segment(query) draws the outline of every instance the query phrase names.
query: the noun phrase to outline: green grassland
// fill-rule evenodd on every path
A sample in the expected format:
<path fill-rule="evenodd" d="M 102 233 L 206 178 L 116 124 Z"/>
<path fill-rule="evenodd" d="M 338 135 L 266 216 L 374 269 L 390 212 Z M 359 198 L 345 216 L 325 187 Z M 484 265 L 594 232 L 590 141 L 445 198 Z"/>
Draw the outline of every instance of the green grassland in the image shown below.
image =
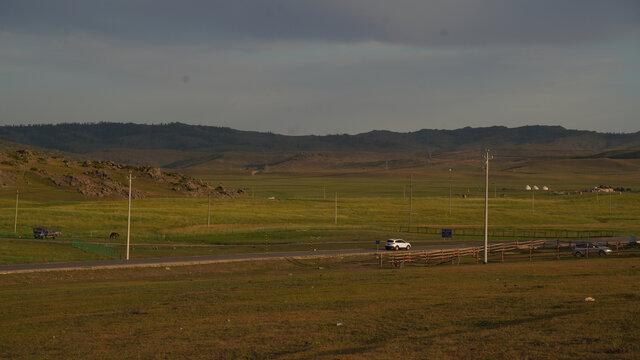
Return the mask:
<path fill-rule="evenodd" d="M 621 257 L 574 259 L 565 251 L 560 261 L 550 252 L 537 250 L 530 264 L 527 254 L 507 256 L 505 264 L 494 258 L 484 267 L 465 257 L 460 265 L 431 267 L 411 265 L 379 268 L 374 256 L 277 261 L 244 262 L 190 266 L 1 275 L 0 285 L 0 358 L 146 358 L 295 359 L 484 358 L 505 359 L 608 358 L 631 359 L 639 357 L 640 271 L 637 252 L 624 251 Z M 412 226 L 479 228 L 483 225 L 484 179 L 479 160 L 456 159 L 427 161 L 400 168 L 363 167 L 348 163 L 336 169 L 273 167 L 252 177 L 247 171 L 192 169 L 190 174 L 226 188 L 245 188 L 247 196 L 211 200 L 211 224 L 207 228 L 208 198 L 189 198 L 166 192 L 132 202 L 132 258 L 345 248 L 375 248 L 374 241 L 399 236 L 417 245 L 478 243 L 479 237 L 469 236 L 444 241 L 436 234 L 397 232 L 399 226 L 408 226 L 410 206 Z M 640 233 L 640 161 L 631 159 L 505 159 L 494 160 L 490 179 L 489 220 L 491 229 L 607 230 L 619 236 Z M 73 192 L 54 188 L 34 179 L 21 192 L 18 214 L 17 240 L 14 232 L 15 188 L 0 189 L 0 264 L 92 260 L 104 257 L 70 246 L 70 239 L 101 243 L 123 250 L 128 202 L 114 199 L 85 200 Z M 33 241 L 30 228 L 39 224 L 62 229 L 63 237 L 54 241 Z M 600 184 L 635 190 L 613 195 L 582 192 Z M 525 184 L 550 187 L 551 191 L 523 191 Z M 335 193 L 338 197 L 338 224 L 334 223 Z M 117 239 L 107 238 L 114 231 L 124 235 Z M 584 302 L 586 296 L 595 297 L 596 303 Z"/>
<path fill-rule="evenodd" d="M 553 260 L 537 255 L 533 262 L 428 267 L 378 268 L 373 257 L 227 263 L 196 266 L 80 271 L 3 275 L 0 279 L 0 358 L 103 358 L 290 359 L 488 358 L 497 359 L 634 359 L 640 355 L 640 266 L 636 257 Z M 584 302 L 589 295 L 596 302 Z"/>
<path fill-rule="evenodd" d="M 133 257 L 212 254 L 236 252 L 265 251 L 267 244 L 291 250 L 306 248 L 314 241 L 316 248 L 371 247 L 374 241 L 398 235 L 420 244 L 432 244 L 442 241 L 436 234 L 396 234 L 397 227 L 409 225 L 409 208 L 413 208 L 410 224 L 414 226 L 447 227 L 481 227 L 483 223 L 484 179 L 478 160 L 435 160 L 418 167 L 383 170 L 351 167 L 332 171 L 273 169 L 252 176 L 246 171 L 229 170 L 221 172 L 194 170 L 191 175 L 199 177 L 216 186 L 220 184 L 228 188 L 244 188 L 248 195 L 238 198 L 212 199 L 210 224 L 207 228 L 208 202 L 207 198 L 192 198 L 161 195 L 132 201 L 132 244 L 175 244 L 176 248 L 138 246 L 132 253 Z M 608 230 L 618 235 L 637 234 L 640 230 L 640 193 L 633 191 L 610 195 L 580 192 L 601 184 L 634 189 L 640 188 L 640 164 L 637 160 L 587 159 L 542 159 L 536 160 L 494 160 L 490 180 L 490 228 L 498 229 Z M 45 225 L 62 229 L 64 239 L 78 238 L 90 242 L 106 242 L 120 247 L 125 239 L 108 240 L 110 232 L 126 233 L 127 202 L 122 200 L 89 201 L 78 199 L 76 194 L 35 183 L 23 190 L 18 211 L 18 235 L 27 239 L 34 226 Z M 8 188 L 0 193 L 0 236 L 14 238 L 15 193 Z M 29 241 L 3 255 L 28 257 L 38 255 L 40 250 L 31 250 Z M 232 247 L 180 247 L 180 244 L 238 245 L 234 251 Z M 523 191 L 525 184 L 550 187 L 550 191 Z M 334 224 L 335 194 L 338 198 L 338 224 Z M 457 239 L 461 242 L 475 241 L 478 237 Z"/>

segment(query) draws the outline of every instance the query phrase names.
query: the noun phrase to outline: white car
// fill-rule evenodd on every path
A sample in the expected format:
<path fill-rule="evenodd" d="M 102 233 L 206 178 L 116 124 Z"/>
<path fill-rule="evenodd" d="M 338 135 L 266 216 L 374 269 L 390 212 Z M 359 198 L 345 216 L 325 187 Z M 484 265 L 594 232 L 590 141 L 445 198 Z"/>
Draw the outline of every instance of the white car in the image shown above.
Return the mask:
<path fill-rule="evenodd" d="M 408 250 L 411 248 L 411 244 L 401 239 L 389 239 L 386 241 L 385 248 L 388 250 L 394 250 L 396 251 L 402 249 Z"/>

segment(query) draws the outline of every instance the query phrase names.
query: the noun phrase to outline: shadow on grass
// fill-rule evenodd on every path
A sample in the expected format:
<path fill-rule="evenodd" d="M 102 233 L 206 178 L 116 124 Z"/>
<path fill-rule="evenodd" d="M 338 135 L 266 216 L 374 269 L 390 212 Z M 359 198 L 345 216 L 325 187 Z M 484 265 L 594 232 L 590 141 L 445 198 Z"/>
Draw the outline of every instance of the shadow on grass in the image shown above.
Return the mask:
<path fill-rule="evenodd" d="M 478 321 L 473 324 L 474 328 L 487 329 L 495 329 L 507 326 L 521 325 L 524 324 L 544 320 L 548 320 L 553 319 L 560 316 L 565 316 L 575 314 L 575 311 L 565 311 L 561 312 L 558 312 L 531 317 L 525 318 L 521 318 L 509 320 L 496 320 L 498 321 L 484 320 Z"/>

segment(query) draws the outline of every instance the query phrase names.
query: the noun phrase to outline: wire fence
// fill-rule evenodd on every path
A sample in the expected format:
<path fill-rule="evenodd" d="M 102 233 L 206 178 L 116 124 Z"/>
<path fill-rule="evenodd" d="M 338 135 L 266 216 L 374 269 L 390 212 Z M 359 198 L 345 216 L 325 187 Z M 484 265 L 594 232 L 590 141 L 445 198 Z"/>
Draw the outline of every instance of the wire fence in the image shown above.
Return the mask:
<path fill-rule="evenodd" d="M 471 246 L 462 248 L 422 251 L 383 253 L 376 254 L 379 266 L 390 265 L 397 267 L 401 267 L 406 263 L 420 264 L 429 266 L 460 263 L 463 258 L 470 258 L 477 263 L 484 261 L 484 246 Z M 532 262 L 535 252 L 540 252 L 550 258 L 559 259 L 566 256 L 566 249 L 571 250 L 571 256 L 581 257 L 585 256 L 584 250 L 577 254 L 573 250 L 579 242 L 554 240 L 534 240 L 530 241 L 521 241 L 506 243 L 487 244 L 487 256 L 493 256 L 492 261 L 504 262 L 506 257 L 522 260 L 528 256 L 528 260 Z M 603 244 L 611 248 L 611 253 L 606 253 L 599 248 L 593 247 L 590 256 L 615 255 L 621 255 L 620 251 L 624 249 L 633 251 L 637 254 L 640 247 L 633 237 L 630 241 L 619 241 Z M 589 258 L 589 248 L 594 244 L 586 243 L 586 257 Z M 496 255 L 500 256 L 499 260 L 495 258 Z"/>
<path fill-rule="evenodd" d="M 71 246 L 77 248 L 86 252 L 90 252 L 107 258 L 116 259 L 122 259 L 122 255 L 120 251 L 115 248 L 99 244 L 92 243 L 88 243 L 74 238 L 71 242 Z"/>
<path fill-rule="evenodd" d="M 508 239 L 561 239 L 583 239 L 612 237 L 618 235 L 618 232 L 607 230 L 576 230 L 554 229 L 520 229 L 498 228 L 490 228 L 487 233 L 489 237 L 493 238 Z M 398 232 L 431 234 L 434 235 L 441 235 L 443 230 L 441 227 L 413 226 L 399 226 L 392 229 Z M 450 228 L 452 238 L 484 236 L 484 228 L 454 228 Z"/>

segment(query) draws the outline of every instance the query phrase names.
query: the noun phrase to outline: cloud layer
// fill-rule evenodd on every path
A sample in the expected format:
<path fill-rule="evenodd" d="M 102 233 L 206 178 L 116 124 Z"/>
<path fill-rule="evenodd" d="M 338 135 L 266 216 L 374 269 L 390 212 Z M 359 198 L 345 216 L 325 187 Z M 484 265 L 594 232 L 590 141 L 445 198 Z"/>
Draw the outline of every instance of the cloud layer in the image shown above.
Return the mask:
<path fill-rule="evenodd" d="M 430 1 L 317 0 L 151 1 L 0 1 L 0 124 L 82 121 L 186 122 L 290 133 L 356 132 L 377 129 L 406 130 L 494 125 L 559 124 L 568 127 L 606 131 L 638 131 L 640 80 L 640 1 L 559 0 L 505 1 L 452 0 Z"/>
<path fill-rule="evenodd" d="M 63 34 L 78 33 L 127 41 L 197 43 L 232 41 L 279 42 L 283 41 L 364 42 L 372 41 L 423 46 L 470 46 L 540 44 L 563 44 L 598 40 L 621 36 L 629 37 L 638 35 L 640 15 L 640 2 L 633 0 L 488 0 L 440 0 L 434 1 L 400 0 L 393 1 L 379 0 L 250 0 L 216 1 L 190 0 L 183 1 L 157 0 L 90 2 L 81 0 L 41 1 L 4 1 L 0 10 L 0 23 L 10 31 L 43 33 L 52 32 Z"/>

